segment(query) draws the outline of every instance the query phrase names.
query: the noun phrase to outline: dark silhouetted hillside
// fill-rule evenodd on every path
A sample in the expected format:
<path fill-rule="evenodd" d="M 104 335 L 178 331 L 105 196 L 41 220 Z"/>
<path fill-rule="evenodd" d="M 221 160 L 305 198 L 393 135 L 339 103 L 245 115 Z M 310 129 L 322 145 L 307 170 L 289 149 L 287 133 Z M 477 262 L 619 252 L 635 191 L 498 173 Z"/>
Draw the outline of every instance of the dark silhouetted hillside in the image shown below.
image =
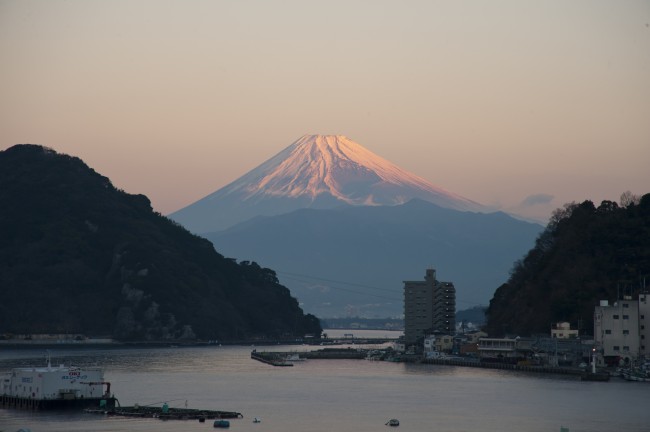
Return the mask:
<path fill-rule="evenodd" d="M 644 279 L 650 275 L 650 193 L 636 200 L 624 195 L 622 207 L 611 201 L 604 201 L 598 208 L 590 201 L 568 205 L 557 211 L 546 229 L 539 237 L 534 248 L 521 260 L 516 263 L 508 281 L 497 289 L 487 311 L 488 320 L 487 329 L 490 335 L 513 334 L 549 333 L 553 322 L 568 321 L 588 333 L 592 333 L 594 308 L 600 300 L 614 301 L 624 294 L 635 296 L 644 285 Z"/>
<path fill-rule="evenodd" d="M 313 315 L 305 315 L 287 288 L 279 284 L 274 272 L 250 262 L 237 263 L 218 254 L 209 241 L 191 234 L 174 222 L 152 211 L 149 200 L 144 195 L 130 195 L 113 187 L 110 181 L 89 168 L 79 159 L 36 145 L 17 145 L 0 153 L 0 333 L 82 333 L 94 335 L 108 335 L 125 340 L 150 340 L 192 338 L 225 340 L 261 337 L 301 336 L 308 333 L 320 333 L 320 324 Z"/>

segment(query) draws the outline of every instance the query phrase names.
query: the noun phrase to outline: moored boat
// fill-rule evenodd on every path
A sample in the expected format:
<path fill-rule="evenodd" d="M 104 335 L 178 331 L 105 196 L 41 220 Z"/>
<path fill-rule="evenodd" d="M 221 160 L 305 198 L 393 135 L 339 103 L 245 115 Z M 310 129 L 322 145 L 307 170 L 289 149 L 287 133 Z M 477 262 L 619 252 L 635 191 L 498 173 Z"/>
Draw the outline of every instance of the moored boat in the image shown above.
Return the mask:
<path fill-rule="evenodd" d="M 393 419 L 395 418 L 391 419 L 386 423 L 386 425 L 393 426 L 399 426 L 399 424 L 400 424 L 398 419 Z"/>
<path fill-rule="evenodd" d="M 621 369 L 621 375 L 625 380 L 629 381 L 646 382 L 650 382 L 650 373 L 644 369 L 636 368 L 629 369 Z"/>
<path fill-rule="evenodd" d="M 217 420 L 213 423 L 213 427 L 216 428 L 229 428 L 230 426 L 230 422 L 227 420 Z"/>
<path fill-rule="evenodd" d="M 301 358 L 298 353 L 291 353 L 285 357 L 285 361 L 288 362 L 304 361 L 305 359 L 306 358 Z"/>
<path fill-rule="evenodd" d="M 48 359 L 47 367 L 29 367 L 15 368 L 3 376 L 0 382 L 0 408 L 26 409 L 31 410 L 82 408 L 111 409 L 115 407 L 116 399 L 111 393 L 110 383 L 105 381 L 103 369 L 95 367 L 89 368 L 82 368 L 62 365 L 53 367 Z"/>

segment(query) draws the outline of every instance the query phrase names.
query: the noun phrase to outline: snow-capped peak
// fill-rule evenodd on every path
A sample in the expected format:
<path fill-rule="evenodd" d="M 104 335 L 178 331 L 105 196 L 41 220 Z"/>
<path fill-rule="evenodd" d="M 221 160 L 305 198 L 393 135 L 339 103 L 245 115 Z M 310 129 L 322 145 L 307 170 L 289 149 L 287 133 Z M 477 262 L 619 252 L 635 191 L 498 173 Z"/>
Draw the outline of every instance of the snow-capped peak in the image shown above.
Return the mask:
<path fill-rule="evenodd" d="M 339 135 L 305 135 L 276 155 L 230 184 L 169 216 L 192 231 L 202 233 L 220 230 L 256 216 L 268 216 L 286 213 L 303 208 L 334 208 L 342 204 L 355 205 L 399 205 L 416 198 L 434 203 L 442 207 L 459 210 L 484 211 L 484 206 L 437 187 L 422 178 L 404 170 L 368 150 L 347 137 Z"/>
<path fill-rule="evenodd" d="M 359 144 L 343 135 L 304 135 L 280 153 L 232 184 L 233 189 L 245 190 L 248 197 L 258 195 L 315 198 L 322 194 L 329 194 L 338 200 L 354 205 L 393 205 L 403 203 L 413 198 L 423 198 L 431 201 L 433 197 L 426 197 L 421 195 L 434 195 L 439 200 L 450 200 L 445 206 L 442 202 L 436 202 L 442 206 L 466 210 L 475 208 L 479 205 L 435 186 L 425 180 L 402 169 L 368 150 Z"/>

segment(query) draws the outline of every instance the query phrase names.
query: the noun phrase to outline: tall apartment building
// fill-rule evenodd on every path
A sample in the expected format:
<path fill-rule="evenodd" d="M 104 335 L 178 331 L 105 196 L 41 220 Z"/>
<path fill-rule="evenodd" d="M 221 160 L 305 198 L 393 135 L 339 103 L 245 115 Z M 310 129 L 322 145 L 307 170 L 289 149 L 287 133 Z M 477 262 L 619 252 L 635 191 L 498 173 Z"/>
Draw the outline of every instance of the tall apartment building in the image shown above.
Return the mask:
<path fill-rule="evenodd" d="M 436 270 L 427 268 L 424 281 L 404 281 L 404 299 L 405 345 L 413 344 L 428 333 L 448 334 L 452 336 L 455 332 L 455 288 L 452 282 L 441 282 L 436 279 Z"/>
<path fill-rule="evenodd" d="M 627 296 L 610 306 L 607 300 L 601 300 L 600 305 L 595 307 L 594 318 L 594 336 L 596 344 L 602 348 L 604 358 L 623 358 L 634 359 L 639 356 L 641 344 L 640 331 L 640 312 L 639 301 L 633 300 L 630 296 Z"/>

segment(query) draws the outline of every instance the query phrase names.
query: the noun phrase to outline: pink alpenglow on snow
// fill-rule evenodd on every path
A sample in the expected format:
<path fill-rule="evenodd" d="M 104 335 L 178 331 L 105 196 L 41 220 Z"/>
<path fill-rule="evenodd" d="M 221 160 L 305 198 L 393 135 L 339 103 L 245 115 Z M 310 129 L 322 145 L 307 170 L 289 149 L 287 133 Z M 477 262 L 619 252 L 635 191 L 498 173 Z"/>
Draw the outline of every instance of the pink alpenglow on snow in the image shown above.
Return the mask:
<path fill-rule="evenodd" d="M 400 205 L 415 198 L 425 200 L 446 208 L 467 211 L 488 211 L 482 205 L 440 188 L 378 156 L 354 141 L 342 135 L 305 135 L 278 154 L 225 187 L 169 216 L 194 232 L 204 233 L 223 229 L 256 216 L 266 216 L 282 214 L 302 208 L 332 208 L 343 205 Z"/>

